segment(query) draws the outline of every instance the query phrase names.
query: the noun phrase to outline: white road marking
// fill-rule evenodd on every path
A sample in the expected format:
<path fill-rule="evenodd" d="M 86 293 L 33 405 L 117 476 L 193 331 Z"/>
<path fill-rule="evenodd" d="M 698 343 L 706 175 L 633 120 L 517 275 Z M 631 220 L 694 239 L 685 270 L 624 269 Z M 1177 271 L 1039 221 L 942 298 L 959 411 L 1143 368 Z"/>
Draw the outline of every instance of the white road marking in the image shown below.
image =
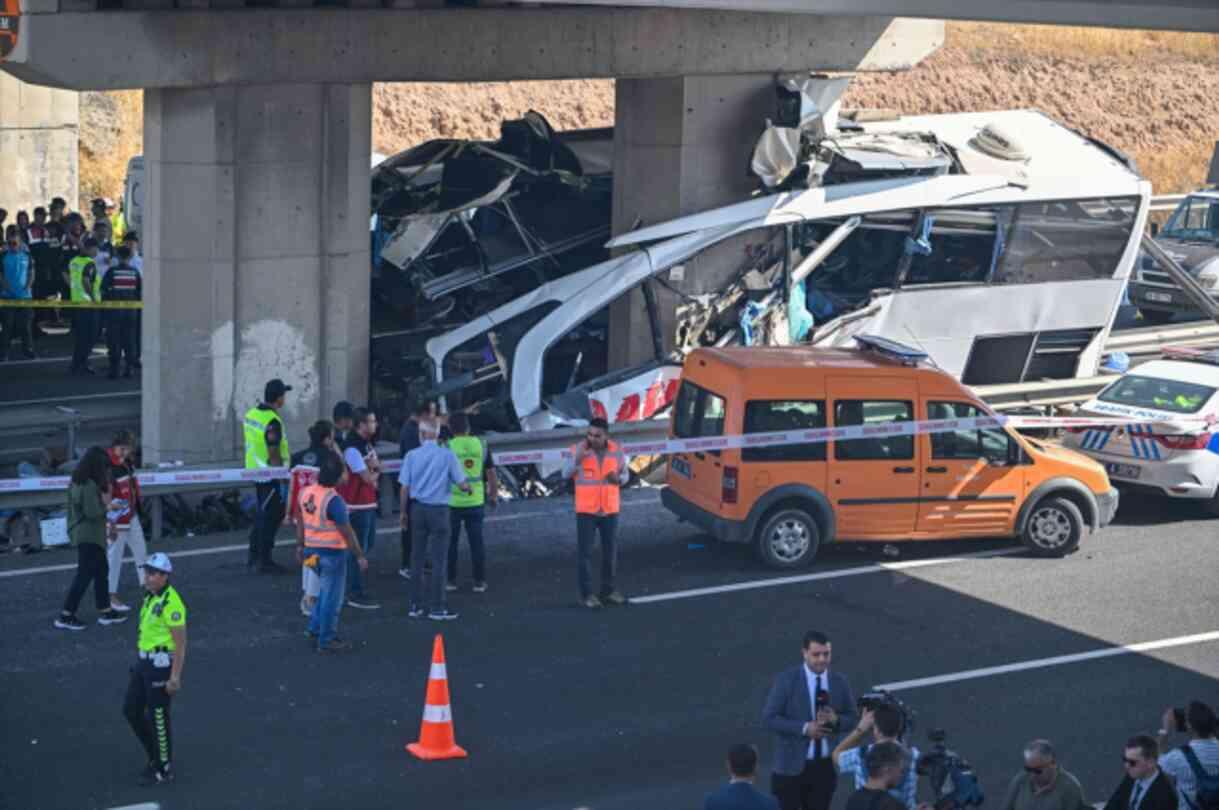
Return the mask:
<path fill-rule="evenodd" d="M 554 516 L 569 517 L 572 513 L 566 510 L 556 511 L 526 512 L 493 516 L 486 519 L 484 523 L 489 524 L 533 518 L 543 519 Z M 9 571 L 0 571 L 0 579 L 75 570 L 76 563 L 16 569 Z M 236 544 L 169 552 L 172 558 L 202 556 L 244 550 L 248 550 L 248 543 Z M 633 506 L 645 507 L 661 505 L 659 501 L 651 501 L 641 499 L 629 502 Z M 377 529 L 377 535 L 396 534 L 401 530 L 398 526 L 389 526 Z M 276 541 L 275 546 L 289 546 L 295 543 L 294 538 Z M 133 561 L 132 556 L 124 557 L 123 563 Z"/>
<path fill-rule="evenodd" d="M 911 689 L 1055 666 L 1133 653 L 1148 652 L 1163 649 L 1219 641 L 1219 630 L 1198 634 L 1098 649 L 1085 652 L 1024 661 L 1003 665 L 981 668 L 910 680 L 878 685 L 873 688 L 894 691 Z"/>
<path fill-rule="evenodd" d="M 671 592 L 630 598 L 630 604 L 642 604 L 678 600 L 725 593 L 849 577 L 861 575 L 900 571 L 962 562 L 968 560 L 1012 555 L 1023 552 L 1022 546 L 991 551 L 980 552 L 934 559 L 881 563 L 809 574 L 788 576 Z"/>
<path fill-rule="evenodd" d="M 136 397 L 142 396 L 140 390 L 131 390 L 106 393 L 45 398 L 41 399 L 6 401 L 0 401 L 0 407 L 10 407 L 40 405 L 47 405 L 51 406 L 84 401 Z"/>

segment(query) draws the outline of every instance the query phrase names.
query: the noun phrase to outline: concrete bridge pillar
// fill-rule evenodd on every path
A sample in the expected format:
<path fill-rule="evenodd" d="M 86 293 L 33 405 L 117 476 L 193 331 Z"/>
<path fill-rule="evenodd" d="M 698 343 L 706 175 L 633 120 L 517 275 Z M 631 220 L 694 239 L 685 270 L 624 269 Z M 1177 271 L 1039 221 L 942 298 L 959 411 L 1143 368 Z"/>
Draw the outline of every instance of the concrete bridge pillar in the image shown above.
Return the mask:
<path fill-rule="evenodd" d="M 758 183 L 748 169 L 753 148 L 767 118 L 775 118 L 774 73 L 746 74 L 617 80 L 616 89 L 613 234 L 630 230 L 638 219 L 646 226 L 745 199 Z M 646 361 L 654 352 L 642 293 L 633 291 L 611 307 L 609 358 L 611 370 Z M 731 262 L 700 263 L 699 272 L 671 285 L 690 294 L 718 289 L 736 267 Z M 667 289 L 656 288 L 664 349 L 672 349 L 677 297 Z"/>
<path fill-rule="evenodd" d="M 143 321 L 143 436 L 148 460 L 195 463 L 228 460 L 242 454 L 241 416 L 261 398 L 265 381 L 279 376 L 290 386 L 285 415 L 293 448 L 301 448 L 308 424 L 329 412 L 337 399 L 366 400 L 368 389 L 369 306 L 369 158 L 371 151 L 371 84 L 311 83 L 151 90 L 145 92 L 145 315 Z"/>
<path fill-rule="evenodd" d="M 78 204 L 79 93 L 28 84 L 0 70 L 0 176 L 5 180 L 0 195 L 0 206 L 9 211 L 8 223 L 14 223 L 17 211 L 23 209 L 32 214 L 33 207 L 48 205 L 53 197 L 63 197 L 74 211 Z"/>

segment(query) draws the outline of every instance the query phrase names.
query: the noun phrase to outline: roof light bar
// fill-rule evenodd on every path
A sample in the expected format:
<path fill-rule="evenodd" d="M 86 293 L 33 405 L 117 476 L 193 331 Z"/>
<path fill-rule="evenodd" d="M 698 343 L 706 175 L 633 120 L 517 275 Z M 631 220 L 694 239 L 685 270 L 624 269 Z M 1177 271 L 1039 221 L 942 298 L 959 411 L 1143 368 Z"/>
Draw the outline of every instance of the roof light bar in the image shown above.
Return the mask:
<path fill-rule="evenodd" d="M 878 353 L 907 365 L 916 365 L 930 357 L 927 353 L 883 337 L 872 335 L 857 335 L 853 338 L 863 348 Z"/>
<path fill-rule="evenodd" d="M 1169 346 L 1163 348 L 1161 354 L 1164 359 L 1203 363 L 1211 365 L 1219 365 L 1219 348 L 1215 348 L 1180 346 Z"/>

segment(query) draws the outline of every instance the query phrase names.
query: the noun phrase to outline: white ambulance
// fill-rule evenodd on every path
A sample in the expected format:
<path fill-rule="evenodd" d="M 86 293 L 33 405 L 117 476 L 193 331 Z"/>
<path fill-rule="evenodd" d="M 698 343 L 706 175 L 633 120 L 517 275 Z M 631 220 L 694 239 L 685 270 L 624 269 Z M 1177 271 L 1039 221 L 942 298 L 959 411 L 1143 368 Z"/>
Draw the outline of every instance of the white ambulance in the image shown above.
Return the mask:
<path fill-rule="evenodd" d="M 1163 358 L 1140 365 L 1117 379 L 1081 408 L 1080 416 L 1142 418 L 1153 424 L 1071 429 L 1064 438 L 1063 445 L 1082 452 L 1103 464 L 1112 481 L 1119 486 L 1138 488 L 1166 496 L 1206 500 L 1208 511 L 1219 513 L 1219 349 L 1168 348 L 1163 352 Z"/>

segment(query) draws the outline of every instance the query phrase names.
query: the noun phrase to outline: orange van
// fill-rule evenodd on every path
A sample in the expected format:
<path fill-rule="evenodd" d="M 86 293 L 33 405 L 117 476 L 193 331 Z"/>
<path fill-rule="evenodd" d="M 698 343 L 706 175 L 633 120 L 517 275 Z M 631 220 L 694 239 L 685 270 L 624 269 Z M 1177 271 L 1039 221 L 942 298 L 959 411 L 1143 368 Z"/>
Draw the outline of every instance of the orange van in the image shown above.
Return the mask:
<path fill-rule="evenodd" d="M 837 541 L 896 541 L 1018 536 L 1034 554 L 1060 557 L 1076 549 L 1086 526 L 1094 531 L 1112 521 L 1119 499 L 1102 466 L 1083 455 L 1000 428 L 924 435 L 886 436 L 827 442 L 676 453 L 670 457 L 662 500 L 667 509 L 723 541 L 752 543 L 766 564 L 781 569 L 811 564 L 821 544 Z M 928 363 L 922 353 L 882 339 L 860 337 L 860 350 L 789 347 L 696 349 L 687 357 L 671 419 L 670 436 L 687 439 L 787 430 L 985 416 L 993 414 L 967 387 Z"/>

